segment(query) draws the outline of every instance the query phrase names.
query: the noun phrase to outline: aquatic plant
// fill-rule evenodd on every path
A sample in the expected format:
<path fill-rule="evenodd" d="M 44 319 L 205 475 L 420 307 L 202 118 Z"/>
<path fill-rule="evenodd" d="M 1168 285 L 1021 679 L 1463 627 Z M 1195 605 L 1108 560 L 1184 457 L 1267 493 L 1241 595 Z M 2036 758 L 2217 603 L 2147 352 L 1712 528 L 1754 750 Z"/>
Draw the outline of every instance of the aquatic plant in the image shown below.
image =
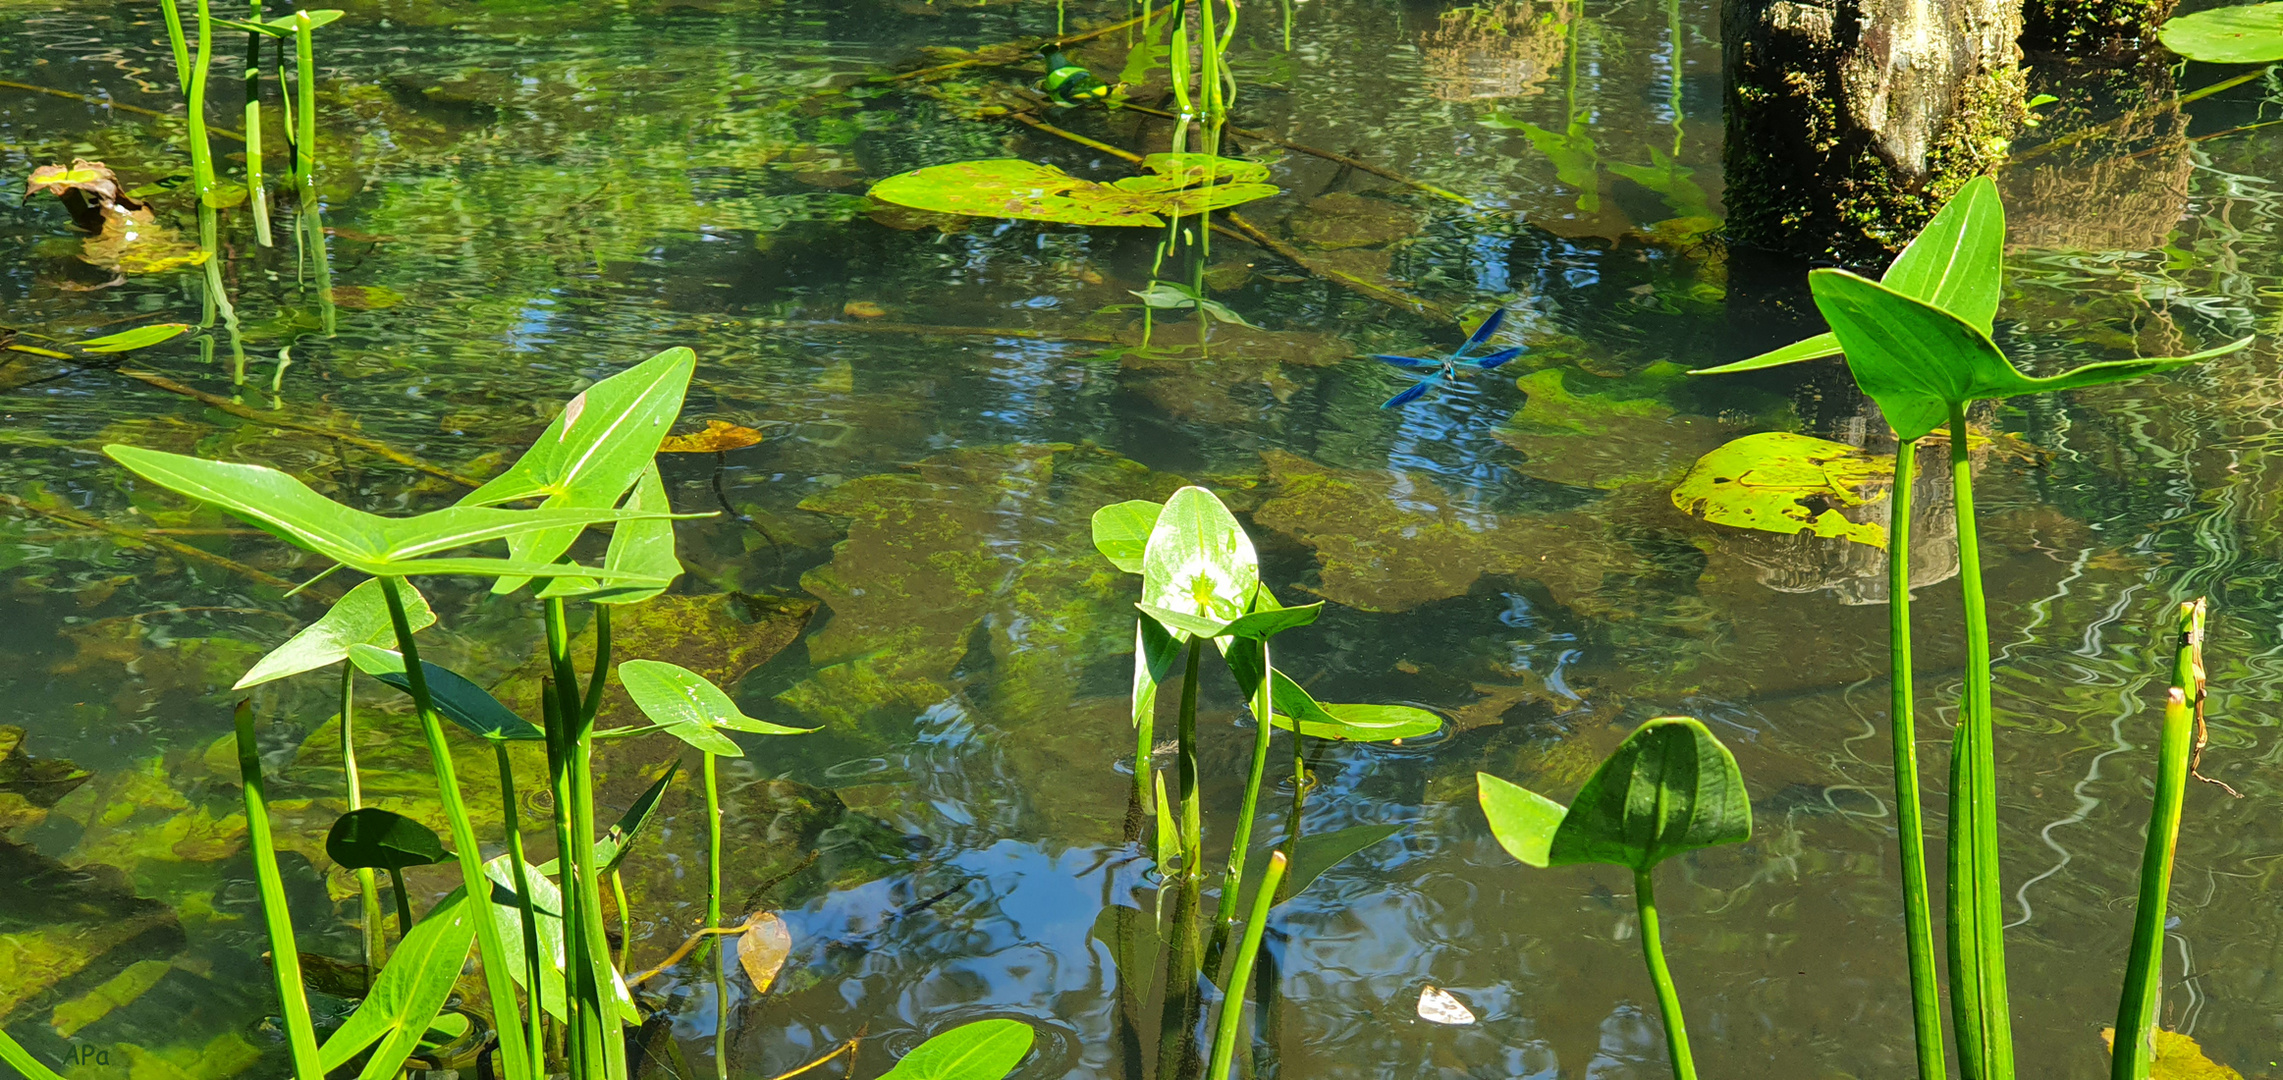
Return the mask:
<path fill-rule="evenodd" d="M 1909 500 L 1918 440 L 1947 425 L 1955 502 L 1966 658 L 1965 696 L 1952 754 L 1947 938 L 1953 1021 L 1964 1074 L 1971 1080 L 2012 1077 L 2013 1059 L 2004 965 L 1988 620 L 1979 561 L 1966 416 L 1968 402 L 2108 384 L 2201 361 L 2248 346 L 2250 337 L 2190 356 L 2095 363 L 2042 379 L 2022 375 L 1990 339 L 2002 281 L 2003 211 L 1993 182 L 1983 176 L 1964 187 L 1876 282 L 1843 270 L 1815 270 L 1808 275 L 1813 295 L 1832 332 L 1701 374 L 1750 370 L 1842 352 L 1858 387 L 1877 404 L 1898 439 L 1889 543 L 1892 721 L 1912 990 L 1921 1076 L 1930 1080 L 1944 1075 L 1934 981 L 1912 718 L 1908 556 Z"/>
<path fill-rule="evenodd" d="M 1660 1004 L 1675 1080 L 1694 1080 L 1696 1073 L 1678 995 L 1664 953 L 1653 881 L 1654 866 L 1676 854 L 1749 840 L 1752 828 L 1751 810 L 1734 757 L 1701 722 L 1685 716 L 1650 720 L 1630 734 L 1594 772 L 1569 807 L 1490 774 L 1478 773 L 1478 798 L 1497 840 L 1516 860 L 1538 868 L 1591 863 L 1614 865 L 1633 871 L 1644 958 Z"/>
<path fill-rule="evenodd" d="M 1225 208 L 1278 194 L 1263 164 L 1202 154 L 1178 152 L 1147 155 L 1140 163 L 1148 175 L 1128 177 L 1105 184 L 1070 176 L 1055 167 L 1017 159 L 991 159 L 926 167 L 886 178 L 871 188 L 872 198 L 916 209 L 973 216 L 1038 220 L 1077 225 L 1162 227 L 1171 218 Z"/>
<path fill-rule="evenodd" d="M 2179 604 L 2174 667 L 2162 721 L 2154 796 L 2139 877 L 2139 894 L 2112 1047 L 2111 1080 L 2149 1080 L 2155 1054 L 2167 902 L 2182 815 L 2184 790 L 2194 769 L 2192 757 L 2199 746 L 2206 685 L 2202 649 L 2207 608 L 2202 598 Z"/>
<path fill-rule="evenodd" d="M 340 505 L 278 471 L 115 444 L 105 452 L 144 480 L 230 512 L 326 559 L 371 576 L 322 620 L 259 661 L 240 683 L 249 686 L 343 662 L 409 694 L 431 761 L 451 844 L 386 811 L 353 807 L 329 838 L 328 849 L 343 865 L 391 870 L 445 859 L 459 864 L 463 888 L 414 922 L 400 877 L 395 881 L 403 936 L 354 1014 L 320 1046 L 308 1026 L 290 923 L 275 870 L 249 710 L 239 712 L 241 758 L 267 925 L 298 1076 L 313 1080 L 374 1047 L 363 1075 L 391 1076 L 435 1022 L 473 942 L 496 1033 L 500 1076 L 525 1080 L 549 1074 L 547 1019 L 561 1025 L 566 1070 L 580 1080 L 622 1080 L 627 1074 L 623 1029 L 641 1018 L 605 943 L 600 892 L 664 789 L 663 778 L 610 834 L 596 833 L 591 758 L 595 740 L 665 731 L 711 758 L 742 751 L 721 732 L 798 733 L 745 717 L 717 686 L 676 665 L 630 659 L 617 670 L 651 726 L 598 732 L 594 726 L 611 660 L 610 606 L 648 601 L 679 576 L 672 525 L 673 515 L 652 457 L 679 408 L 696 361 L 690 350 L 672 348 L 576 395 L 523 457 L 457 505 L 409 518 L 385 518 Z M 434 617 L 405 578 L 433 574 L 491 577 L 496 592 L 512 592 L 536 578 L 545 637 L 544 722 L 534 726 L 463 676 L 421 659 L 416 633 Z M 499 769 L 506 854 L 486 864 L 442 723 L 446 719 L 491 743 Z M 530 867 L 523 858 L 509 741 L 545 741 L 561 859 L 547 867 Z M 565 603 L 570 598 L 593 604 L 596 654 L 583 680 L 570 655 Z M 615 525 L 599 566 L 560 560 L 587 525 Z M 996 1080 L 999 1054 L 954 1055 L 935 1076 Z M 714 868 L 708 916 L 718 924 L 720 845 L 717 825 L 709 840 Z M 504 540 L 507 557 L 455 554 L 468 546 Z M 380 648 L 375 591 L 392 649 Z M 539 499 L 536 509 L 505 509 L 496 504 Z"/>
<path fill-rule="evenodd" d="M 2283 3 L 2269 2 L 2202 10 L 2168 19 L 2158 31 L 2159 40 L 2167 48 L 2187 59 L 2211 63 L 2262 64 L 2283 60 Z"/>

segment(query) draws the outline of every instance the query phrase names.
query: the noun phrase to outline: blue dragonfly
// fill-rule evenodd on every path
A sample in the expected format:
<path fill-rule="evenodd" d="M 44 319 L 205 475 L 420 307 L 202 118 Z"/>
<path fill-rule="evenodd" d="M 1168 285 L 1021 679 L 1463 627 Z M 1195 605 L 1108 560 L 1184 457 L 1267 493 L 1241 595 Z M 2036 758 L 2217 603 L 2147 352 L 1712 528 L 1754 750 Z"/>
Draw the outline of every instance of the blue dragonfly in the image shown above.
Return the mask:
<path fill-rule="evenodd" d="M 1448 356 L 1439 360 L 1387 354 L 1369 354 L 1375 359 L 1408 370 L 1433 369 L 1415 384 L 1384 402 L 1380 408 L 1393 408 L 1415 401 L 1438 384 L 1455 381 L 1461 370 L 1488 371 L 1515 359 L 1525 350 L 1520 346 L 1500 349 L 1475 358 L 1467 358 L 1466 354 L 1486 343 L 1504 323 L 1506 311 L 1502 308 L 1495 311 L 1479 325 L 1463 345 Z"/>

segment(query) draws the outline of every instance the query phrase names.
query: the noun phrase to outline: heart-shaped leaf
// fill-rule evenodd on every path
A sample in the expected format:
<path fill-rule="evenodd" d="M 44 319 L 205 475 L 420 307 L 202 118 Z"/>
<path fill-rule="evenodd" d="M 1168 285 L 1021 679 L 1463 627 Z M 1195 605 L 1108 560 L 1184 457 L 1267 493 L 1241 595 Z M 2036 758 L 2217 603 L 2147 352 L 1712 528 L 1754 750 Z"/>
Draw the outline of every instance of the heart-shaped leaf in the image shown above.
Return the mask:
<path fill-rule="evenodd" d="M 1259 582 L 1258 561 L 1252 542 L 1221 501 L 1204 488 L 1183 487 L 1168 500 L 1154 525 L 1143 554 L 1143 609 L 1160 609 L 1210 621 L 1217 628 L 1242 616 Z M 1173 626 L 1185 634 L 1204 632 Z"/>
<path fill-rule="evenodd" d="M 1143 573 L 1143 560 L 1149 538 L 1162 508 L 1162 504 L 1145 500 L 1132 500 L 1103 507 L 1094 512 L 1092 519 L 1092 539 L 1097 550 L 1122 572 L 1134 574 Z"/>
<path fill-rule="evenodd" d="M 341 815 L 329 829 L 325 846 L 328 857 L 347 869 L 399 870 L 410 867 L 439 864 L 455 858 L 433 831 L 416 821 L 382 808 L 364 807 Z"/>
<path fill-rule="evenodd" d="M 881 1080 L 1004 1080 L 1030 1051 L 1036 1033 L 1025 1023 L 1009 1019 L 991 1019 L 968 1023 L 932 1037 L 906 1055 L 883 1076 Z"/>
<path fill-rule="evenodd" d="M 1883 283 L 1902 294 L 1932 303 L 1988 333 L 1992 328 L 2002 286 L 2002 265 L 2005 225 L 2002 203 L 1993 180 L 1985 175 L 1969 181 L 1897 256 L 1881 279 Z M 1838 337 L 1827 332 L 1745 360 L 1692 372 L 1701 375 L 1746 371 L 1840 354 Z"/>
<path fill-rule="evenodd" d="M 263 466 L 212 461 L 113 443 L 104 452 L 140 477 L 196 500 L 216 505 L 302 548 L 376 577 L 439 574 L 550 576 L 581 575 L 617 580 L 629 575 L 570 564 L 532 563 L 496 558 L 430 558 L 436 553 L 545 530 L 579 529 L 593 523 L 639 520 L 659 515 L 614 509 L 558 508 L 521 511 L 462 505 L 410 518 L 385 518 L 333 503 L 289 475 Z"/>
<path fill-rule="evenodd" d="M 648 660 L 629 660 L 618 665 L 618 677 L 637 706 L 653 722 L 699 750 L 725 757 L 741 757 L 742 751 L 738 744 L 721 733 L 721 729 L 772 735 L 805 734 L 812 730 L 772 724 L 746 716 L 724 692 L 697 673 L 670 663 Z"/>
<path fill-rule="evenodd" d="M 1546 866 L 1601 863 L 1645 870 L 1674 855 L 1706 847 L 1741 842 L 1751 837 L 1751 812 L 1741 775 L 1732 755 L 1701 722 L 1684 716 L 1653 719 L 1629 735 L 1588 780 L 1551 837 L 1546 856 Z"/>
<path fill-rule="evenodd" d="M 453 671 L 423 660 L 422 669 L 432 702 L 438 713 L 474 734 L 488 740 L 543 740 L 545 733 L 512 711 L 482 688 Z M 410 684 L 402 655 L 397 651 L 360 643 L 350 648 L 349 658 L 362 672 L 410 694 Z"/>
<path fill-rule="evenodd" d="M 242 689 L 345 661 L 353 645 L 392 643 L 396 639 L 380 582 L 370 579 L 357 585 L 329 608 L 323 616 L 259 660 L 231 689 Z M 409 627 L 416 632 L 436 622 L 436 617 L 424 597 L 407 583 L 401 588 Z"/>
<path fill-rule="evenodd" d="M 2032 379 L 2016 370 L 1983 330 L 1942 309 L 1846 271 L 1822 269 L 1808 275 L 1815 301 L 1841 342 L 1858 386 L 1880 405 L 1890 426 L 1904 439 L 1916 439 L 1947 423 L 1950 404 L 2107 384 L 2191 364 L 2244 348 L 2252 338 L 2184 357 L 2134 359 L 2090 364 L 2053 376 Z"/>
<path fill-rule="evenodd" d="M 386 1080 L 397 1075 L 447 1001 L 465 963 L 477 930 L 473 907 L 465 902 L 465 891 L 455 891 L 405 934 L 362 1002 L 320 1048 L 322 1071 L 329 1073 L 344 1066 L 360 1052 L 377 1042 L 381 1043 L 360 1073 L 360 1080 Z"/>

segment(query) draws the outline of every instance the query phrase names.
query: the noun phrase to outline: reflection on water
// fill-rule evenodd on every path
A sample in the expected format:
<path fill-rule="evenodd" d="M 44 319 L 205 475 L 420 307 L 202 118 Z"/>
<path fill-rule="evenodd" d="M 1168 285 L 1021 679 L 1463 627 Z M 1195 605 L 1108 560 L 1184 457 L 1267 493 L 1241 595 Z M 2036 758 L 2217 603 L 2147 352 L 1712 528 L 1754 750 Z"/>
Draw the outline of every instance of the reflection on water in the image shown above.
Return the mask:
<path fill-rule="evenodd" d="M 795 647 L 737 676 L 749 712 L 826 731 L 768 745 L 727 773 L 738 899 L 783 908 L 797 946 L 778 987 L 759 1000 L 689 964 L 659 980 L 687 1061 L 702 1075 L 723 1009 L 740 1075 L 781 1072 L 864 1030 L 865 1074 L 954 1021 L 1012 1014 L 1040 1027 L 1035 1076 L 1140 1076 L 1097 912 L 1149 895 L 1122 837 L 1130 601 L 1085 538 L 1094 507 L 1199 480 L 1222 490 L 1260 542 L 1269 580 L 1334 601 L 1319 625 L 1278 642 L 1320 699 L 1408 701 L 1450 717 L 1446 734 L 1403 746 L 1323 746 L 1308 826 L 1403 825 L 1279 910 L 1261 1051 L 1284 1075 L 1659 1076 L 1663 1050 L 1619 875 L 1520 869 L 1491 842 L 1472 800 L 1477 768 L 1565 795 L 1636 722 L 1669 711 L 1700 715 L 1737 751 L 1759 810 L 1756 839 L 1668 867 L 1669 946 L 1708 1075 L 1899 1075 L 1911 1061 L 1886 765 L 1884 579 L 1870 550 L 1704 526 L 1664 494 L 1695 458 L 1740 433 L 1792 429 L 1859 444 L 1880 427 L 1829 365 L 1708 382 L 1682 372 L 1790 340 L 1806 319 L 1797 274 L 1718 247 L 1718 6 L 1704 3 L 1299 4 L 1291 26 L 1248 8 L 1237 55 L 1239 122 L 1464 193 L 1464 206 L 1319 158 L 1239 139 L 1286 193 L 1244 213 L 1319 263 L 1476 318 L 1503 304 L 1524 357 L 1500 376 L 1383 412 L 1399 378 L 1356 354 L 1449 349 L 1456 336 L 1231 241 L 1215 248 L 1212 294 L 1266 330 L 1219 327 L 1208 351 L 1133 350 L 1154 236 L 977 220 L 924 222 L 869 206 L 863 184 L 915 166 L 1010 153 L 1109 178 L 1106 156 L 968 114 L 991 69 L 930 96 L 869 78 L 921 53 L 1050 31 L 1042 3 L 370 3 L 327 29 L 320 204 L 274 249 L 255 248 L 242 209 L 222 215 L 216 273 L 237 324 L 127 359 L 224 400 L 241 346 L 255 382 L 233 412 L 103 370 L 4 353 L 6 493 L 44 511 L 0 516 L 6 723 L 28 733 L 0 762 L 0 859 L 44 874 L 37 901 L 0 896 L 0 1018 L 44 1055 L 133 1043 L 138 1077 L 277 1069 L 255 907 L 220 688 L 315 611 L 205 556 L 297 580 L 315 568 L 233 522 L 129 487 L 94 451 L 111 440 L 274 464 L 376 511 L 440 505 L 448 484 L 264 416 L 268 359 L 290 348 L 275 407 L 469 474 L 495 467 L 579 387 L 672 343 L 701 355 L 687 415 L 761 430 L 760 447 L 662 463 L 676 508 L 739 513 L 680 526 L 690 591 L 821 600 Z M 2262 809 L 2283 660 L 2276 631 L 2283 497 L 2265 468 L 2282 418 L 2270 345 L 2129 387 L 2009 403 L 1985 418 L 2007 448 L 1979 462 L 2000 694 L 1999 755 L 2022 1059 L 2091 1075 L 2122 960 L 2170 603 L 2208 592 L 2216 609 L 2210 771 L 2252 797 L 2191 793 L 2175 901 L 2173 1025 L 2241 1068 L 2267 1061 L 2277 916 L 2261 895 L 2282 848 Z M 2196 141 L 2255 119 L 2280 88 L 2258 80 L 2021 166 L 2007 178 L 2014 266 L 1999 336 L 2026 367 L 2169 353 L 2273 327 L 2282 244 L 2271 132 Z M 8 326 L 69 340 L 135 321 L 198 320 L 204 271 L 122 277 L 84 264 L 62 211 L 38 200 L 0 213 L 0 300 Z M 166 109 L 164 41 L 136 5 L 0 3 L 0 67 L 45 85 Z M 261 693 L 303 949 L 348 958 L 357 937 L 316 846 L 335 779 L 327 688 L 287 681 Z M 176 170 L 171 123 L 0 89 L 0 176 L 84 155 L 141 184 Z M 635 957 L 662 958 L 703 912 L 698 810 L 680 794 L 633 889 Z M 1917 528 L 1927 775 L 1939 793 L 1961 654 L 1940 523 Z M 437 582 L 440 659 L 500 679 L 532 638 L 527 610 Z M 1226 826 L 1250 738 L 1227 686 L 1204 687 L 1209 814 Z M 2051 129 L 2116 117 L 2144 75 L 2063 84 Z M 1114 145 L 1160 149 L 1167 126 L 1136 114 L 1068 110 L 1055 123 Z M 648 745 L 606 760 L 605 801 L 630 800 L 672 751 Z M 1449 989 L 1482 1019 L 1465 1029 L 1422 1024 L 1412 1009 L 1426 984 Z M 70 761 L 89 774 L 52 799 L 25 785 L 25 763 Z M 191 550 L 122 545 L 67 516 L 149 531 Z M 105 983 L 138 990 L 77 1027 L 89 991 Z M 1116 34 L 1077 54 L 1103 73 L 1126 63 Z M 1921 508 L 1948 505 L 1940 469 L 1922 468 Z M 1071 4 L 1080 24 L 1125 10 Z"/>

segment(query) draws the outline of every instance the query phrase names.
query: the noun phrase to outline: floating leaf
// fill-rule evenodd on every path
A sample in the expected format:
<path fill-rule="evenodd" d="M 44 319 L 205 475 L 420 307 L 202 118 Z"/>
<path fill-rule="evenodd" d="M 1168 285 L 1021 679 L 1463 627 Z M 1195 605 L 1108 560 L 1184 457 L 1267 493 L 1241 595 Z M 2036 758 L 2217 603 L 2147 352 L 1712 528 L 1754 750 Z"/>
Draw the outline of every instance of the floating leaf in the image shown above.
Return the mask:
<path fill-rule="evenodd" d="M 108 354 L 125 352 L 144 348 L 170 340 L 192 329 L 188 324 L 172 323 L 161 323 L 144 326 L 75 343 L 86 352 Z"/>
<path fill-rule="evenodd" d="M 2283 60 L 2283 3 L 2272 2 L 2210 9 L 2168 19 L 2159 30 L 2158 38 L 2165 47 L 2187 59 L 2213 63 L 2258 64 Z"/>
<path fill-rule="evenodd" d="M 542 530 L 582 528 L 588 524 L 636 520 L 659 515 L 614 509 L 558 508 L 520 511 L 461 505 L 411 518 L 385 518 L 333 503 L 287 474 L 263 466 L 215 461 L 112 443 L 104 452 L 142 478 L 199 501 L 210 503 L 257 524 L 292 543 L 376 577 L 422 574 L 516 574 L 528 577 L 582 575 L 619 579 L 627 574 L 571 564 L 533 563 L 493 558 L 425 558 L 435 553 Z"/>
<path fill-rule="evenodd" d="M 707 421 L 706 427 L 701 431 L 686 435 L 667 436 L 657 448 L 660 453 L 708 453 L 739 449 L 759 444 L 763 441 L 763 436 L 753 429 L 716 419 Z"/>
<path fill-rule="evenodd" d="M 324 615 L 257 662 L 231 689 L 239 690 L 344 661 L 354 645 L 392 643 L 396 639 L 380 581 L 368 580 L 357 585 L 328 609 Z M 422 595 L 407 582 L 400 587 L 409 626 L 415 632 L 437 622 L 435 614 Z"/>
<path fill-rule="evenodd" d="M 968 1023 L 934 1036 L 903 1057 L 880 1080 L 1001 1080 L 1014 1069 L 1030 1051 L 1036 1033 L 1027 1024 L 1009 1019 L 991 1019 Z"/>
<path fill-rule="evenodd" d="M 1148 289 L 1128 292 L 1141 299 L 1150 308 L 1162 310 L 1196 310 L 1219 322 L 1245 326 L 1257 330 L 1262 328 L 1250 323 L 1232 309 L 1203 295 L 1194 288 L 1178 283 L 1159 280 L 1150 282 Z"/>
<path fill-rule="evenodd" d="M 699 750 L 725 757 L 742 757 L 742 749 L 719 729 L 777 735 L 804 734 L 812 730 L 777 725 L 747 717 L 723 691 L 697 673 L 670 663 L 647 660 L 632 660 L 619 664 L 618 675 L 629 696 L 651 721 Z"/>
<path fill-rule="evenodd" d="M 384 809 L 368 807 L 348 812 L 336 820 L 327 835 L 325 846 L 328 857 L 345 868 L 395 871 L 410 867 L 440 864 L 455 858 L 433 831 L 418 822 Z"/>
<path fill-rule="evenodd" d="M 1682 511 L 1713 523 L 1782 534 L 1807 531 L 1822 537 L 1839 537 L 1884 549 L 1888 531 L 1877 523 L 1848 520 L 1836 507 L 1862 506 L 1874 499 L 1865 489 L 1889 476 L 1892 457 L 1873 457 L 1850 445 L 1786 432 L 1765 432 L 1743 436 L 1708 453 L 1696 463 L 1671 492 L 1671 503 Z"/>
<path fill-rule="evenodd" d="M 793 943 L 789 929 L 781 918 L 773 912 L 758 913 L 745 924 L 745 930 L 738 936 L 737 959 L 752 984 L 755 996 L 765 994 L 789 957 Z"/>
<path fill-rule="evenodd" d="M 983 217 L 1018 218 L 1081 225 L 1128 226 L 1163 226 L 1165 216 L 1195 215 L 1275 195 L 1279 189 L 1264 181 L 1267 169 L 1256 163 L 1197 155 L 1158 154 L 1144 159 L 1143 166 L 1151 174 L 1104 184 L 1073 177 L 1054 167 L 1016 159 L 992 159 L 928 167 L 888 178 L 870 189 L 875 199 L 916 209 Z"/>
<path fill-rule="evenodd" d="M 386 1080 L 397 1075 L 443 1007 L 460 976 L 476 932 L 475 914 L 463 891 L 456 891 L 407 932 L 360 1005 L 320 1048 L 322 1070 L 329 1073 L 342 1067 L 368 1046 L 381 1043 L 359 1074 L 361 1080 Z"/>
<path fill-rule="evenodd" d="M 1096 549 L 1121 571 L 1133 574 L 1143 573 L 1143 558 L 1147 544 L 1163 505 L 1146 500 L 1131 500 L 1102 507 L 1095 511 L 1092 518 L 1092 538 Z"/>
<path fill-rule="evenodd" d="M 1417 1006 L 1417 1015 L 1422 1019 L 1434 1023 L 1448 1025 L 1468 1025 L 1476 1022 L 1476 1015 L 1454 996 L 1439 988 L 1429 985 L 1422 989 Z"/>
<path fill-rule="evenodd" d="M 422 659 L 422 669 L 432 703 L 438 713 L 472 733 L 488 740 L 544 740 L 544 733 L 494 698 L 491 694 L 457 673 Z M 363 672 L 410 694 L 410 682 L 401 652 L 366 644 L 351 645 L 348 658 Z"/>
<path fill-rule="evenodd" d="M 2148 1074 L 2148 1080 L 2244 1080 L 2239 1070 L 2211 1061 L 2193 1037 L 2182 1033 L 2158 1029 L 2152 1032 L 2155 1053 Z M 2102 1042 L 2113 1050 L 2115 1031 L 2113 1027 L 2104 1027 L 2101 1031 Z"/>

